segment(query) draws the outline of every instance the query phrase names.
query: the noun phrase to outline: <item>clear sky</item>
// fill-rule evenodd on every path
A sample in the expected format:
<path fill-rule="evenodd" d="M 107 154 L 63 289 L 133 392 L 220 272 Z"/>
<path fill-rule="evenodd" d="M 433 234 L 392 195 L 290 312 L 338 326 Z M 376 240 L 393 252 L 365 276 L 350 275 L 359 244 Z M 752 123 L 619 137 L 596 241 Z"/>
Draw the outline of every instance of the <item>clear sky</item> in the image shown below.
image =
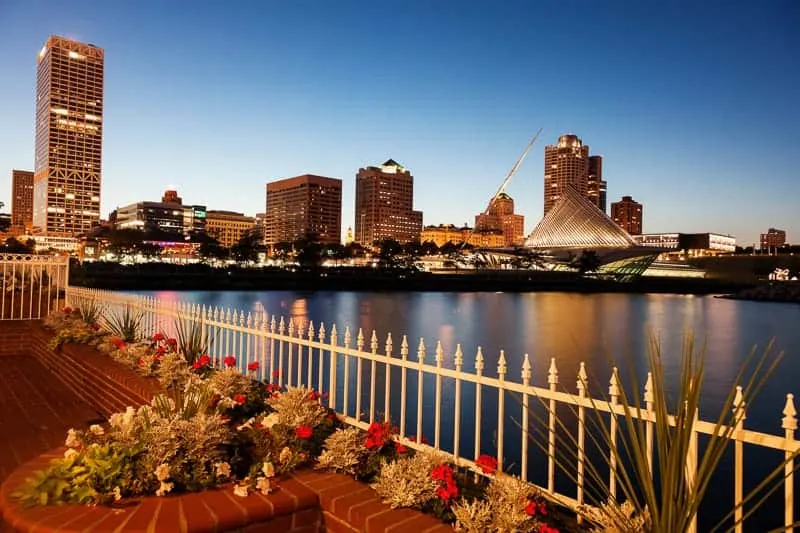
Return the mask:
<path fill-rule="evenodd" d="M 112 1 L 0 0 L 0 201 L 9 202 L 11 168 L 32 168 L 36 55 L 50 33 L 78 39 L 106 49 L 102 213 L 139 200 L 157 200 L 168 186 L 176 187 L 186 202 L 254 214 L 265 209 L 265 182 L 311 172 L 343 179 L 343 227 L 352 225 L 356 169 L 393 158 L 414 172 L 416 207 L 424 211 L 424 224 L 473 222 L 539 126 L 544 133 L 508 188 L 530 231 L 542 214 L 543 150 L 565 132 L 577 133 L 595 154 L 603 155 L 610 203 L 624 194 L 644 203 L 644 231 L 712 231 L 734 234 L 742 245 L 750 244 L 770 226 L 786 229 L 792 242 L 800 243 L 800 171 L 797 132 L 800 122 L 800 6 L 798 0 L 736 1 L 619 1 L 315 0 L 164 0 Z"/>

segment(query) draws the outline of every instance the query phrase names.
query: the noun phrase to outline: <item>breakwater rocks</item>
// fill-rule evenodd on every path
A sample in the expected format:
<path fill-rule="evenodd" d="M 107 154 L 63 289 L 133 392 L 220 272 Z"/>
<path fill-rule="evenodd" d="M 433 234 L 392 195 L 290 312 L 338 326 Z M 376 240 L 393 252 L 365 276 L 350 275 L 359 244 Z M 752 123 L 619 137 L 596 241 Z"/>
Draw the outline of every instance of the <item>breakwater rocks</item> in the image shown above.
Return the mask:
<path fill-rule="evenodd" d="M 763 284 L 755 287 L 747 288 L 723 297 L 730 299 L 760 301 L 779 302 L 800 303 L 800 282 L 772 282 L 767 284 Z"/>

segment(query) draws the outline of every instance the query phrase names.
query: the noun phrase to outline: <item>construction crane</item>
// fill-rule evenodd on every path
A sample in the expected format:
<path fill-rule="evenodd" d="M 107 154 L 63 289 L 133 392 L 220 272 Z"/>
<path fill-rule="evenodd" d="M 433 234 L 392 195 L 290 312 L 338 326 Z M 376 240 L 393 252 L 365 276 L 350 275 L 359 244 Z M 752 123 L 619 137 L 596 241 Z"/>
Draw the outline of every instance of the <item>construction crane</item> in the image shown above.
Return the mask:
<path fill-rule="evenodd" d="M 492 207 L 500 195 L 503 194 L 505 189 L 513 176 L 529 153 L 543 129 L 540 127 L 528 144 L 521 155 L 518 159 L 505 178 L 497 191 L 489 202 L 485 210 L 482 214 L 484 215 L 488 215 Z M 473 226 L 473 228 L 462 243 L 461 249 L 463 249 L 469 242 L 473 234 L 477 228 Z"/>

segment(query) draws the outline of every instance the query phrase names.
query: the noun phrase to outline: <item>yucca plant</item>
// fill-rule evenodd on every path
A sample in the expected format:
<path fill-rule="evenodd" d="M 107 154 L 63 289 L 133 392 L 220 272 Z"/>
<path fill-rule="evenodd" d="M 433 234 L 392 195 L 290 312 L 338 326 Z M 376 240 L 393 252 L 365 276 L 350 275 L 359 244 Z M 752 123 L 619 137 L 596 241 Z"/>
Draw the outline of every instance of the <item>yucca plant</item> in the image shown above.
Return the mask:
<path fill-rule="evenodd" d="M 204 333 L 201 322 L 195 320 L 185 319 L 177 319 L 175 322 L 176 338 L 178 352 L 182 354 L 190 366 L 199 358 L 203 355 L 207 355 L 211 347 L 212 341 L 208 332 Z"/>
<path fill-rule="evenodd" d="M 101 319 L 103 312 L 101 305 L 95 300 L 88 300 L 80 304 L 77 308 L 81 319 L 88 324 L 96 324 Z"/>
<path fill-rule="evenodd" d="M 112 313 L 105 317 L 106 327 L 111 334 L 118 337 L 128 343 L 137 341 L 141 339 L 141 334 L 144 317 L 143 311 L 134 311 L 130 305 L 126 305 L 122 311 Z"/>
<path fill-rule="evenodd" d="M 165 394 L 156 395 L 152 402 L 154 413 L 163 418 L 177 418 L 183 420 L 190 420 L 201 414 L 210 410 L 215 393 L 208 382 L 195 382 L 185 388 L 176 388 L 169 391 Z"/>
<path fill-rule="evenodd" d="M 730 390 L 705 447 L 698 451 L 696 470 L 688 472 L 688 461 L 697 435 L 693 425 L 697 420 L 704 377 L 705 345 L 698 351 L 691 335 L 685 338 L 679 370 L 677 399 L 668 399 L 660 343 L 651 336 L 649 354 L 650 373 L 648 390 L 654 421 L 652 467 L 648 458 L 646 404 L 639 398 L 640 384 L 631 367 L 630 384 L 634 394 L 630 396 L 622 385 L 618 386 L 618 402 L 623 412 L 611 414 L 619 428 L 613 440 L 606 412 L 600 407 L 611 399 L 604 393 L 599 401 L 587 394 L 586 437 L 593 445 L 607 453 L 602 460 L 616 464 L 618 499 L 610 499 L 604 494 L 607 470 L 590 461 L 585 460 L 585 492 L 596 505 L 577 509 L 578 515 L 603 530 L 624 533 L 668 533 L 688 531 L 697 516 L 700 505 L 707 493 L 711 479 L 735 435 L 737 422 L 744 411 L 736 408 L 751 403 L 774 371 L 783 354 L 772 355 L 772 343 L 758 356 L 755 347 L 744 362 Z M 715 526 L 714 530 L 731 530 L 752 514 L 782 484 L 785 464 L 795 464 L 793 455 L 767 475 L 750 493 L 744 495 L 742 505 L 748 504 L 747 512 L 737 513 L 734 508 Z M 560 430 L 556 435 L 558 453 L 552 457 L 558 469 L 577 484 L 578 440 L 557 416 L 553 416 Z M 533 413 L 529 416 L 535 420 L 529 438 L 548 455 L 548 417 Z M 586 375 L 583 371 L 579 378 L 585 391 L 590 391 Z M 549 400 L 539 397 L 546 414 L 550 414 Z M 577 407 L 570 407 L 577 420 Z M 613 374 L 619 384 L 616 366 Z"/>

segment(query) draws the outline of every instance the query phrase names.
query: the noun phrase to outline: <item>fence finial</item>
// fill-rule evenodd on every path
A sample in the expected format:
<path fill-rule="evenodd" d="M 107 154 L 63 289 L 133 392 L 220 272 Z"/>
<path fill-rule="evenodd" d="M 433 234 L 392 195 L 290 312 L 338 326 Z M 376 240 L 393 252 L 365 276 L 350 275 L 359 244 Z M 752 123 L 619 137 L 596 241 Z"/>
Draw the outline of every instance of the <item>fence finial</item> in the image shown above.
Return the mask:
<path fill-rule="evenodd" d="M 403 335 L 402 337 L 400 353 L 403 360 L 406 360 L 408 356 L 409 350 L 409 348 L 406 335 Z"/>
<path fill-rule="evenodd" d="M 735 418 L 734 422 L 737 423 L 744 420 L 746 418 L 745 413 L 745 404 L 744 400 L 741 386 L 737 386 L 735 396 L 732 404 L 733 408 L 732 410 Z"/>
<path fill-rule="evenodd" d="M 435 360 L 437 367 L 441 367 L 444 359 L 443 349 L 440 340 L 437 340 L 437 343 L 435 351 Z"/>
<path fill-rule="evenodd" d="M 364 343 L 365 342 L 362 328 L 358 329 L 356 346 L 359 351 L 363 351 Z"/>
<path fill-rule="evenodd" d="M 420 341 L 418 345 L 418 349 L 417 351 L 418 357 L 418 361 L 423 364 L 425 356 L 426 350 L 426 349 L 423 338 L 420 338 Z"/>
<path fill-rule="evenodd" d="M 648 372 L 646 381 L 644 387 L 644 400 L 646 403 L 650 403 L 654 402 L 654 398 L 652 378 L 652 372 Z"/>
<path fill-rule="evenodd" d="M 334 323 L 331 327 L 330 335 L 331 339 L 331 344 L 336 344 L 338 338 L 337 329 L 335 324 Z M 324 334 L 324 327 L 325 326 L 321 327 L 321 335 Z"/>
<path fill-rule="evenodd" d="M 796 430 L 798 427 L 797 412 L 794 405 L 794 395 L 790 393 L 786 395 L 786 403 L 782 413 L 784 416 L 782 420 L 782 428 L 786 430 Z"/>
<path fill-rule="evenodd" d="M 378 340 L 377 335 L 375 329 L 374 331 L 373 329 L 370 343 L 372 352 L 377 354 L 378 346 Z"/>
<path fill-rule="evenodd" d="M 529 354 L 525 352 L 522 367 L 522 371 L 521 376 L 523 380 L 523 384 L 528 385 L 532 376 L 532 369 L 529 358 Z"/>
<path fill-rule="evenodd" d="M 551 363 L 548 372 L 548 384 L 552 386 L 558 384 L 558 371 L 556 365 L 555 358 L 551 358 Z"/>
<path fill-rule="evenodd" d="M 282 335 L 285 333 L 286 325 L 283 317 L 280 318 L 279 329 L 279 334 Z"/>
<path fill-rule="evenodd" d="M 349 347 L 352 339 L 349 325 L 348 324 L 345 328 L 344 341 L 344 345 L 345 347 Z"/>
<path fill-rule="evenodd" d="M 504 350 L 500 350 L 497 369 L 498 375 L 500 379 L 504 379 L 507 372 L 507 362 L 505 357 Z"/>
<path fill-rule="evenodd" d="M 309 340 L 313 340 L 314 334 L 314 330 L 313 321 L 309 319 L 308 327 L 308 331 L 307 333 Z"/>
<path fill-rule="evenodd" d="M 476 373 L 480 375 L 484 369 L 484 358 L 482 352 L 482 348 L 478 345 L 475 362 L 475 367 Z"/>
<path fill-rule="evenodd" d="M 290 337 L 294 335 L 295 331 L 295 327 L 294 320 L 290 318 L 289 320 L 288 327 L 288 334 Z M 281 327 L 283 327 L 283 319 L 281 322 Z M 298 333 L 299 335 L 299 331 L 298 329 Z"/>
<path fill-rule="evenodd" d="M 454 356 L 454 364 L 457 371 L 460 371 L 463 364 L 463 354 L 460 342 L 456 347 L 456 350 Z"/>
<path fill-rule="evenodd" d="M 390 356 L 391 352 L 392 352 L 393 344 L 391 332 L 390 331 L 387 335 L 387 339 L 385 345 L 385 351 L 387 356 Z"/>
<path fill-rule="evenodd" d="M 317 332 L 317 336 L 320 341 L 323 342 L 325 341 L 326 330 L 325 329 L 324 322 L 321 322 Z"/>
<path fill-rule="evenodd" d="M 612 375 L 610 379 L 609 386 L 609 395 L 612 399 L 619 396 L 619 385 L 618 370 L 616 366 L 612 370 Z"/>
<path fill-rule="evenodd" d="M 578 392 L 585 392 L 587 387 L 588 379 L 585 367 L 585 363 L 581 361 L 580 365 L 576 385 Z"/>

